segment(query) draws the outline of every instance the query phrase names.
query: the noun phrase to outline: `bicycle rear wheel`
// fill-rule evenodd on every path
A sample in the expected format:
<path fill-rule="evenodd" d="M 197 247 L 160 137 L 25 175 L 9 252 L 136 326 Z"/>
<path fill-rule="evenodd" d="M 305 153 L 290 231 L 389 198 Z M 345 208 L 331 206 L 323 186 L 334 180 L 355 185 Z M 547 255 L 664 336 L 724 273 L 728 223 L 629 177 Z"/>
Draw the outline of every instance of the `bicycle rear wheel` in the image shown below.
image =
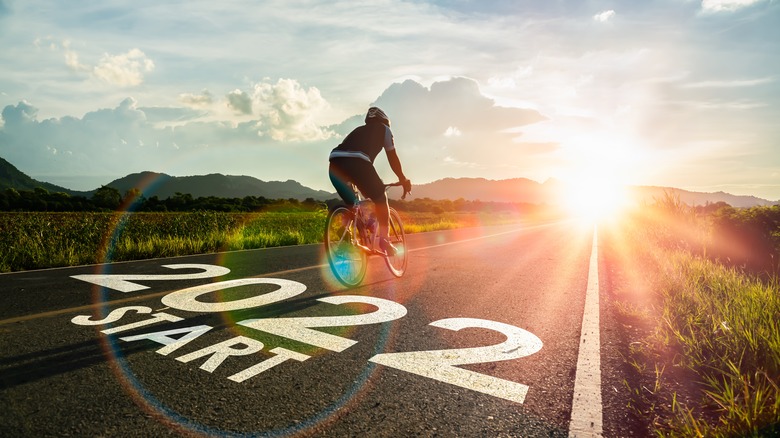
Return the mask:
<path fill-rule="evenodd" d="M 386 256 L 385 260 L 391 273 L 397 277 L 401 277 L 405 272 L 407 268 L 408 258 L 408 251 L 405 239 L 405 234 L 403 228 L 403 224 L 398 213 L 395 209 L 391 208 L 389 210 L 390 219 L 389 228 L 389 239 L 392 244 L 397 250 L 396 254 L 392 256 Z"/>
<path fill-rule="evenodd" d="M 360 284 L 365 276 L 367 268 L 367 254 L 359 247 L 355 245 L 357 231 L 353 212 L 345 206 L 340 206 L 333 209 L 327 216 L 324 245 L 330 267 L 334 275 L 339 282 L 348 287 L 354 287 Z"/>

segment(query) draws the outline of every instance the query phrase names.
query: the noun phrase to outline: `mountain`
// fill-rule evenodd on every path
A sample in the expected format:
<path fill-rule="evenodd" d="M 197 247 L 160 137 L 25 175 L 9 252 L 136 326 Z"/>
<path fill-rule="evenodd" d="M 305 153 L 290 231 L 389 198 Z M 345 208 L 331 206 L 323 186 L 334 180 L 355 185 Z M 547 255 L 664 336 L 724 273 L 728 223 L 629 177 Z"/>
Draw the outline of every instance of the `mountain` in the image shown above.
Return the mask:
<path fill-rule="evenodd" d="M 31 191 L 37 188 L 42 188 L 52 193 L 63 192 L 73 196 L 88 196 L 91 192 L 85 192 L 75 191 L 49 183 L 36 180 L 32 178 L 20 171 L 13 165 L 4 159 L 0 157 L 0 190 L 5 190 L 11 188 L 24 191 Z"/>
<path fill-rule="evenodd" d="M 675 188 L 650 186 L 636 186 L 629 189 L 639 199 L 651 202 L 655 199 L 663 199 L 667 193 L 673 196 L 679 196 L 680 201 L 686 204 L 694 206 L 710 204 L 718 202 L 724 202 L 736 208 L 744 208 L 758 206 L 767 206 L 776 204 L 778 203 L 753 196 L 737 195 L 729 194 L 721 191 L 709 193 L 703 192 L 694 192 Z"/>
<path fill-rule="evenodd" d="M 195 198 L 202 197 L 237 198 L 248 196 L 264 197 L 270 199 L 284 199 L 293 198 L 301 200 L 308 198 L 319 200 L 324 200 L 336 197 L 335 193 L 308 188 L 293 180 L 283 181 L 264 181 L 248 176 L 234 176 L 218 174 L 195 176 L 175 177 L 163 173 L 147 172 L 142 172 L 129 175 L 111 182 L 106 185 L 117 189 L 122 194 L 133 188 L 137 188 L 147 197 L 156 196 L 161 199 L 172 197 L 177 193 L 190 194 Z"/>
<path fill-rule="evenodd" d="M 229 176 L 218 174 L 196 176 L 176 177 L 161 173 L 149 172 L 142 172 L 129 175 L 105 184 L 118 190 L 123 195 L 132 188 L 138 188 L 147 197 L 156 196 L 161 199 L 172 197 L 178 192 L 191 195 L 195 198 L 201 197 L 240 198 L 247 196 L 264 197 L 270 199 L 286 199 L 293 198 L 301 200 L 312 198 L 318 200 L 325 200 L 337 197 L 335 193 L 308 188 L 293 180 L 268 182 L 247 176 Z M 11 189 L 31 191 L 37 188 L 43 188 L 50 192 L 63 192 L 73 196 L 91 197 L 97 189 L 90 191 L 76 191 L 52 184 L 33 179 L 2 158 L 0 158 L 0 190 Z"/>
<path fill-rule="evenodd" d="M 264 181 L 248 176 L 232 176 L 219 174 L 179 177 L 153 172 L 142 172 L 129 175 L 106 184 L 123 194 L 132 188 L 137 188 L 147 197 L 156 196 L 161 199 L 174 196 L 177 192 L 191 195 L 195 198 L 200 197 L 241 198 L 247 196 L 264 197 L 270 199 L 285 199 L 292 198 L 302 200 L 309 198 L 324 200 L 338 197 L 335 193 L 308 188 L 293 180 L 283 181 Z M 429 183 L 414 185 L 412 198 L 455 199 L 541 204 L 555 202 L 555 194 L 561 190 L 561 182 L 551 179 L 543 183 L 523 178 L 496 180 L 481 178 L 446 178 Z M 778 203 L 752 196 L 742 196 L 719 192 L 711 193 L 695 192 L 667 187 L 635 186 L 628 189 L 638 199 L 650 203 L 657 199 L 663 199 L 667 193 L 677 197 L 687 205 L 704 205 L 708 203 L 725 202 L 734 207 L 748 207 L 773 205 Z M 4 159 L 0 158 L 0 190 L 11 188 L 19 190 L 33 190 L 40 187 L 52 192 L 64 192 L 74 196 L 91 197 L 95 191 L 76 191 L 34 179 L 26 175 Z M 401 195 L 394 191 L 390 195 L 394 197 Z"/>
<path fill-rule="evenodd" d="M 453 200 L 460 198 L 471 200 L 529 203 L 538 204 L 555 202 L 556 195 L 562 188 L 560 182 L 553 179 L 540 183 L 527 179 L 522 178 L 502 180 L 492 180 L 481 178 L 445 178 L 431 183 L 415 185 L 412 192 L 414 198 L 448 199 Z M 636 200 L 652 203 L 663 198 L 668 193 L 674 196 L 679 196 L 680 201 L 692 206 L 703 205 L 710 203 L 725 202 L 734 207 L 747 207 L 772 205 L 777 203 L 753 196 L 746 196 L 734 195 L 722 192 L 711 193 L 695 192 L 669 187 L 639 186 L 631 186 L 628 190 Z"/>
<path fill-rule="evenodd" d="M 472 201 L 474 200 L 504 202 L 518 202 L 538 204 L 549 202 L 551 189 L 548 184 L 541 184 L 530 179 L 520 178 L 501 180 L 492 180 L 481 178 L 446 178 L 425 184 L 415 185 L 412 191 L 413 198 L 447 199 L 454 200 L 461 198 Z"/>

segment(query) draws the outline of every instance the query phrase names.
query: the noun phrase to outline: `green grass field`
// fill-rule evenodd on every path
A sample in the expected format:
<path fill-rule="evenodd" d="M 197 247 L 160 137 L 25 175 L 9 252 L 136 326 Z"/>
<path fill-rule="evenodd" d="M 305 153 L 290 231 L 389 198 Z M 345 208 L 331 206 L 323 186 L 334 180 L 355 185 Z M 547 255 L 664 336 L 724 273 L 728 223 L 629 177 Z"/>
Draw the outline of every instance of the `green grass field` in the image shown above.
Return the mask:
<path fill-rule="evenodd" d="M 322 241 L 326 211 L 285 213 L 277 212 L 247 213 L 196 212 L 188 213 L 50 213 L 46 212 L 0 213 L 0 272 L 14 271 L 186 255 L 290 245 L 317 243 Z M 469 213 L 402 213 L 406 232 L 411 233 L 490 224 L 494 225 L 519 221 L 521 217 L 512 213 L 473 214 Z"/>

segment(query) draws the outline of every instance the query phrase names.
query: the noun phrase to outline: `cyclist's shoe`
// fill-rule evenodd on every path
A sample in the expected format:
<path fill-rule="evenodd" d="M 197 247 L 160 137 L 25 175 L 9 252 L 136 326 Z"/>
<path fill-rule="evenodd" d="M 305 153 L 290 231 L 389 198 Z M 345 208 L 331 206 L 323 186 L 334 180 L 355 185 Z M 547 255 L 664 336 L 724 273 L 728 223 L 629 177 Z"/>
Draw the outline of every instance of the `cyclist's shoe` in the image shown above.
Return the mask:
<path fill-rule="evenodd" d="M 388 238 L 382 236 L 379 240 L 379 247 L 378 251 L 386 256 L 392 256 L 396 255 L 398 251 L 396 247 L 392 245 Z"/>

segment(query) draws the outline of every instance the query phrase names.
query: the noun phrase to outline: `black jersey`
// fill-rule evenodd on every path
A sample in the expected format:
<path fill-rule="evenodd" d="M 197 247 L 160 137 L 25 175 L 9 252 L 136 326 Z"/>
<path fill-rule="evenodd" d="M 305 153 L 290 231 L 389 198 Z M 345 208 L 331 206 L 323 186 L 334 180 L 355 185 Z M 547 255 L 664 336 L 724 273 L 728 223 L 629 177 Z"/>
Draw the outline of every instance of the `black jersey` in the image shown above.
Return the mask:
<path fill-rule="evenodd" d="M 340 145 L 333 149 L 330 154 L 330 159 L 346 157 L 353 158 L 358 158 L 373 163 L 376 157 L 382 149 L 389 151 L 395 149 L 392 132 L 388 126 L 378 122 L 370 122 L 362 126 L 357 127 L 349 134 L 345 138 Z"/>

